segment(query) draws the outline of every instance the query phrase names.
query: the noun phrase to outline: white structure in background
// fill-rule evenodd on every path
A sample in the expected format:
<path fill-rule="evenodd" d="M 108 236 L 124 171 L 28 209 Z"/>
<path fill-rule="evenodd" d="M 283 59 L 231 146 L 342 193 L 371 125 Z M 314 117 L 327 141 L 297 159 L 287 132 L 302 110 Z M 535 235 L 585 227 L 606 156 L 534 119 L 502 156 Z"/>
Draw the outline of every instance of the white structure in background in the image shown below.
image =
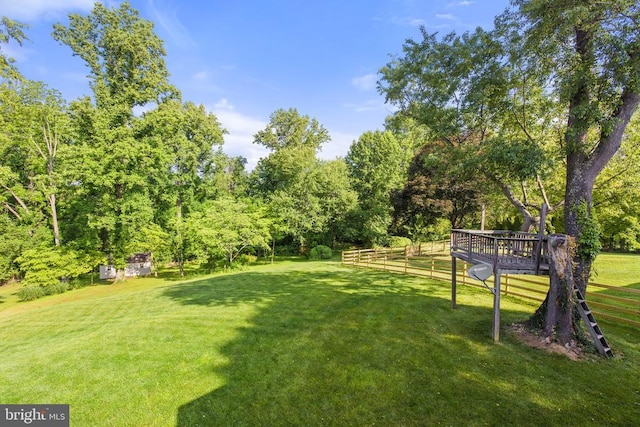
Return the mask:
<path fill-rule="evenodd" d="M 146 276 L 151 274 L 151 253 L 135 253 L 126 260 L 127 264 L 124 270 L 124 276 L 129 277 Z M 99 268 L 100 279 L 104 280 L 107 279 L 116 279 L 118 273 L 114 265 L 100 265 Z"/>

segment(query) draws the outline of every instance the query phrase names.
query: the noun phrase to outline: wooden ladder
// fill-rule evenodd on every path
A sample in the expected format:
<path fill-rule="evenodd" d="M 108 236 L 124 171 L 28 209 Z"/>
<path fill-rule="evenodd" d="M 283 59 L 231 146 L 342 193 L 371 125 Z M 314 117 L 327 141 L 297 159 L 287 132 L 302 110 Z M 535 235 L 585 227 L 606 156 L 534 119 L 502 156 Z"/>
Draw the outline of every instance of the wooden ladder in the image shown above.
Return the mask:
<path fill-rule="evenodd" d="M 578 310 L 587 327 L 596 347 L 600 354 L 604 356 L 613 357 L 613 354 L 602 332 L 599 327 L 582 294 L 575 284 L 573 289 L 577 298 L 577 303 Z"/>

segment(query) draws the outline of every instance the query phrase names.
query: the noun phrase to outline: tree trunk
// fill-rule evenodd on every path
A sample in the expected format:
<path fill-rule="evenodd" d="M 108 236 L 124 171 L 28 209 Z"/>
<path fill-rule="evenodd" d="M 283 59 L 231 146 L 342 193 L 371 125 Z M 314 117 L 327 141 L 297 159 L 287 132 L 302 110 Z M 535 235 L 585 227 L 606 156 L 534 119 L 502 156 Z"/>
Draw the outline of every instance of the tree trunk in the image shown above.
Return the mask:
<path fill-rule="evenodd" d="M 60 246 L 59 228 L 58 221 L 56 203 L 56 198 L 55 193 L 49 196 L 49 202 L 51 211 L 52 219 L 52 225 L 53 229 L 54 239 L 55 246 Z"/>
<path fill-rule="evenodd" d="M 275 238 L 273 238 L 272 241 L 272 247 L 271 262 L 273 265 L 275 254 Z"/>
<path fill-rule="evenodd" d="M 579 330 L 579 318 L 573 315 L 574 309 L 573 289 L 574 279 L 572 268 L 572 253 L 575 247 L 574 240 L 568 235 L 549 235 L 548 240 L 548 253 L 550 261 L 550 287 L 546 299 L 527 322 L 530 328 L 542 330 L 543 336 L 557 340 L 563 344 L 569 343 L 577 334 Z"/>
<path fill-rule="evenodd" d="M 593 247 L 597 242 L 593 241 L 589 244 L 585 229 L 594 221 L 591 210 L 593 185 L 596 177 L 591 177 L 585 171 L 579 156 L 568 156 L 568 164 L 573 166 L 567 169 L 567 180 L 565 198 L 565 208 L 564 213 L 565 233 L 574 238 L 581 247 L 573 254 L 574 268 L 573 274 L 576 285 L 585 296 L 592 264 L 597 254 Z M 596 239 L 600 236 L 588 236 L 592 239 Z"/>
<path fill-rule="evenodd" d="M 177 198 L 176 207 L 177 214 L 176 229 L 176 255 L 179 268 L 180 277 L 184 277 L 184 265 L 183 248 L 182 225 L 182 201 L 180 193 Z"/>

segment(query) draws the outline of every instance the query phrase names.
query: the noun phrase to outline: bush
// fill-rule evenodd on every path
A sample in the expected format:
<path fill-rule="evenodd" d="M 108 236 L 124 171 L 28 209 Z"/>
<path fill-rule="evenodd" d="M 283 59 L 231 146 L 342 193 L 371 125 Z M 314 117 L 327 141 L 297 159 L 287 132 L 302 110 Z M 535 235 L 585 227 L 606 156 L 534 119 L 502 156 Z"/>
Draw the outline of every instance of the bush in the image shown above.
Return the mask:
<path fill-rule="evenodd" d="M 410 239 L 406 237 L 396 236 L 390 236 L 388 240 L 387 246 L 390 248 L 394 248 L 410 246 L 412 243 Z"/>
<path fill-rule="evenodd" d="M 241 265 L 246 265 L 253 264 L 257 262 L 257 256 L 249 254 L 241 254 L 237 259 L 237 263 Z"/>
<path fill-rule="evenodd" d="M 56 285 L 60 282 L 60 278 L 65 277 L 69 279 L 73 279 L 84 273 L 90 272 L 92 269 L 93 260 L 85 254 L 76 251 L 72 249 L 61 247 L 52 247 L 44 245 L 34 249 L 25 250 L 20 257 L 16 259 L 20 266 L 20 270 L 24 272 L 24 284 L 44 287 Z"/>
<path fill-rule="evenodd" d="M 45 289 L 41 286 L 35 285 L 26 285 L 17 291 L 17 295 L 20 301 L 29 301 L 37 299 L 46 295 L 47 293 Z"/>
<path fill-rule="evenodd" d="M 66 282 L 59 281 L 59 282 L 52 284 L 51 284 L 45 288 L 45 291 L 47 295 L 61 294 L 62 293 L 66 292 L 69 288 L 69 284 Z"/>
<path fill-rule="evenodd" d="M 329 259 L 331 258 L 333 254 L 332 249 L 326 246 L 322 245 L 317 245 L 319 246 L 316 246 L 312 249 L 311 250 L 309 254 L 309 258 L 314 260 L 321 259 Z"/>

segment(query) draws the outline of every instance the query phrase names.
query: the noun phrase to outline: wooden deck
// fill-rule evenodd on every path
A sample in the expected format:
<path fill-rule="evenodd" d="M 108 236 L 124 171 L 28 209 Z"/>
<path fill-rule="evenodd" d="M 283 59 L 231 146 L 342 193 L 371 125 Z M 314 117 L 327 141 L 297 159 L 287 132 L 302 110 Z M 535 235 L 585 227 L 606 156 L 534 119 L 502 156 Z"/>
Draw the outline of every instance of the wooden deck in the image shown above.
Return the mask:
<path fill-rule="evenodd" d="M 494 277 L 494 286 L 491 290 L 494 299 L 493 310 L 493 338 L 495 342 L 499 341 L 501 278 L 501 274 L 524 274 L 549 275 L 549 266 L 546 249 L 547 241 L 542 230 L 537 234 L 512 231 L 485 230 L 467 230 L 453 229 L 451 233 L 451 239 L 452 274 L 451 278 L 452 288 L 452 308 L 457 308 L 456 295 L 457 291 L 456 276 L 456 260 L 459 259 L 475 265 L 483 263 L 491 266 Z M 544 206 L 541 222 L 544 225 Z"/>
<path fill-rule="evenodd" d="M 503 273 L 548 275 L 549 267 L 546 252 L 546 239 L 539 234 L 498 230 L 465 230 L 453 229 L 451 233 L 451 256 L 472 264 L 486 263 L 492 266 L 494 274 L 499 271 Z"/>

